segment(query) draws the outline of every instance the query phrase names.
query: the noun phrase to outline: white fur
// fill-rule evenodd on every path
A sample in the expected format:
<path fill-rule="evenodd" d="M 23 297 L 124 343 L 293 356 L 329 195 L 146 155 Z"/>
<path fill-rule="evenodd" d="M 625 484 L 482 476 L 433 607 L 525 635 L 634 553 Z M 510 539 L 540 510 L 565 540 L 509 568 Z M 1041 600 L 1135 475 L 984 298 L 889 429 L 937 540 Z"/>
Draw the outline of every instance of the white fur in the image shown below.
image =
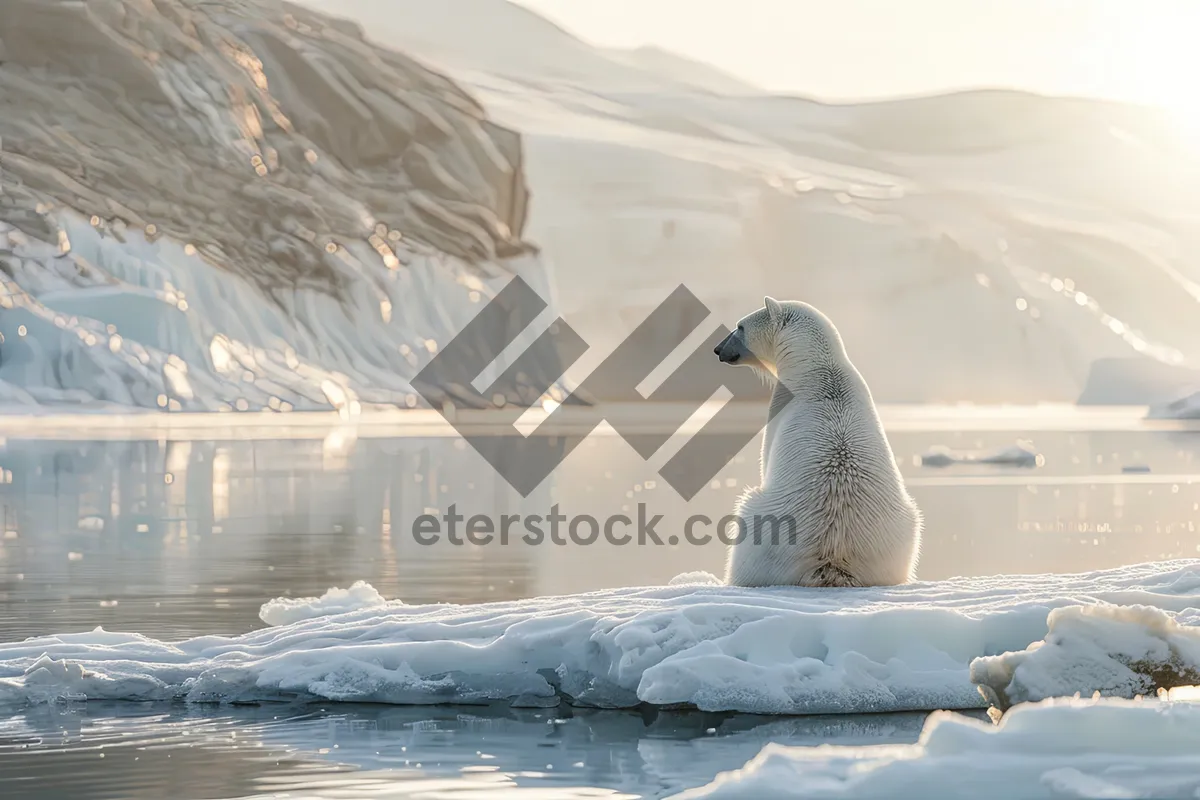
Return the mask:
<path fill-rule="evenodd" d="M 731 585 L 867 586 L 903 584 L 913 580 L 919 553 L 922 515 L 905 488 L 867 386 L 847 356 L 839 334 L 825 315 L 807 304 L 766 299 L 764 308 L 744 318 L 722 347 L 744 348 L 754 356 L 739 360 L 774 378 L 793 395 L 766 427 L 762 451 L 761 486 L 746 491 L 733 512 L 743 521 L 744 539 L 730 546 L 726 580 Z M 782 526 L 773 543 L 771 526 L 762 524 L 763 519 L 795 520 L 795 536 Z M 774 406 L 787 398 L 777 385 Z M 753 535 L 758 517 L 760 537 Z"/>

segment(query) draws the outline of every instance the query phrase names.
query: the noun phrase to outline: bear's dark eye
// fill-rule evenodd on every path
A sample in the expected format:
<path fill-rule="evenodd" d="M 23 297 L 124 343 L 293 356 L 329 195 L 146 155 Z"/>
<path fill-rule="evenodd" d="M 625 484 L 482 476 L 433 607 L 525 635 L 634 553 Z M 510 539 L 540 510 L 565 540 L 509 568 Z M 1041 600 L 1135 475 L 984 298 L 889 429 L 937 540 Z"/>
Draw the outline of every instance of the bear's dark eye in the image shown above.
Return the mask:
<path fill-rule="evenodd" d="M 738 324 L 736 329 L 740 332 L 744 332 L 744 328 L 743 324 Z"/>

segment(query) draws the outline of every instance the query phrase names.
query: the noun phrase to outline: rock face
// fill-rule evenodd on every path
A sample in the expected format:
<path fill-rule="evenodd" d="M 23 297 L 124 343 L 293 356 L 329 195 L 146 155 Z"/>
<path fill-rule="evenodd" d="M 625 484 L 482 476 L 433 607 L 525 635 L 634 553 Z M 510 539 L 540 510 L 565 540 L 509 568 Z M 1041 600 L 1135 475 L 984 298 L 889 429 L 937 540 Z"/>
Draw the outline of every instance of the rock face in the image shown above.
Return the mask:
<path fill-rule="evenodd" d="M 367 43 L 359 27 L 280 0 L 74 0 L 6 0 L 0 20 L 0 340 L 0 401 L 28 406 L 55 403 L 169 408 L 173 410 L 337 408 L 348 414 L 370 404 L 413 406 L 419 402 L 410 381 L 417 369 L 515 273 L 548 293 L 548 279 L 533 247 L 521 239 L 528 201 L 519 136 L 489 121 L 480 106 L 456 84 L 399 53 Z M 470 387 L 441 387 L 458 403 L 484 403 Z"/>

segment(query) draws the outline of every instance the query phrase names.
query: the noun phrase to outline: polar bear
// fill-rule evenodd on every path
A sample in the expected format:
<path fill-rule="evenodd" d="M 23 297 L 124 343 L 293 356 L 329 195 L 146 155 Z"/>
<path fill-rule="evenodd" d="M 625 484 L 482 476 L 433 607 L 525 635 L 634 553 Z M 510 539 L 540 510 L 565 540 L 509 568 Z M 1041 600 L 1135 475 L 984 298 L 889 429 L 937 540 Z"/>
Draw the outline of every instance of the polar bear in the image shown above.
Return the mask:
<path fill-rule="evenodd" d="M 733 511 L 739 522 L 728 556 L 726 583 L 740 586 L 793 585 L 819 587 L 856 587 L 903 584 L 912 581 L 919 555 L 922 515 L 906 490 L 865 381 L 849 359 L 838 331 L 827 317 L 809 304 L 765 298 L 763 308 L 743 318 L 714 351 L 722 363 L 749 366 L 775 384 L 761 455 L 761 485 L 744 493 Z"/>

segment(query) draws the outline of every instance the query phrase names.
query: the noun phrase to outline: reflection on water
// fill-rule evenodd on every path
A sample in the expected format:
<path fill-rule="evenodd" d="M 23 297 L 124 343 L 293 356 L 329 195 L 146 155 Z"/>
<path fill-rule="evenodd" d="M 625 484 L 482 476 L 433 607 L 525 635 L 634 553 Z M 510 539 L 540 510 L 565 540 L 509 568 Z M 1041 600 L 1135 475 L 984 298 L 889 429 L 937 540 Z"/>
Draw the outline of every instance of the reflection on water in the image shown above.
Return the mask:
<path fill-rule="evenodd" d="M 714 537 L 708 545 L 669 544 L 693 514 L 715 521 L 692 530 L 711 534 L 745 485 L 757 481 L 757 450 L 754 442 L 689 503 L 680 498 L 617 436 L 592 435 L 531 497 L 521 498 L 462 441 L 450 437 L 360 438 L 336 429 L 322 439 L 244 440 L 55 441 L 7 439 L 0 450 L 0 639 L 101 626 L 172 638 L 211 632 L 234 633 L 258 626 L 258 606 L 276 596 L 317 594 L 365 578 L 386 596 L 413 602 L 478 602 L 666 581 L 685 570 L 722 571 L 725 547 Z M 920 467 L 918 455 L 937 443 L 960 449 L 985 449 L 1012 444 L 1012 431 L 953 433 L 942 430 L 893 432 L 893 447 L 927 521 L 920 577 L 1088 570 L 1147 560 L 1194 556 L 1200 548 L 1196 522 L 1200 502 L 1196 433 L 1129 430 L 1038 432 L 1029 436 L 1044 459 L 1043 467 Z M 413 536 L 414 521 L 423 514 L 443 515 L 453 506 L 460 515 L 549 514 L 555 507 L 567 518 L 587 514 L 602 522 L 612 515 L 663 517 L 654 528 L 660 540 L 626 544 L 524 543 L 519 524 L 507 545 L 421 544 Z M 1144 466 L 1150 471 L 1126 475 L 1128 466 Z"/>
<path fill-rule="evenodd" d="M 2 456 L 13 482 L 3 487 L 5 536 L 0 564 L 0 596 L 19 621 L 17 630 L 0 629 L 4 637 L 93 625 L 165 635 L 242 630 L 253 624 L 259 605 L 270 596 L 317 592 L 364 577 L 390 596 L 403 592 L 414 600 L 471 600 L 525 596 L 533 592 L 530 558 L 513 547 L 483 553 L 462 548 L 434 552 L 415 543 L 407 533 L 415 516 L 438 504 L 452 475 L 466 475 L 464 463 L 476 457 L 444 440 L 440 459 L 427 440 L 346 442 L 335 434 L 323 441 L 247 442 L 9 442 Z M 477 480 L 454 481 L 472 510 L 504 510 L 507 490 L 496 477 L 475 467 Z"/>
<path fill-rule="evenodd" d="M 259 628 L 258 607 L 275 596 L 315 594 L 365 578 L 385 595 L 413 602 L 478 602 L 666 581 L 683 571 L 722 571 L 723 545 L 668 544 L 692 514 L 719 520 L 758 473 L 757 443 L 753 443 L 690 502 L 684 502 L 617 436 L 592 435 L 530 498 L 519 497 L 464 443 L 449 437 L 357 438 L 349 428 L 326 431 L 322 438 L 204 440 L 194 435 L 124 441 L 0 440 L 0 640 L 103 626 L 167 639 Z M 288 795 L 309 797 L 494 796 L 549 797 L 664 796 L 741 765 L 767 741 L 801 744 L 915 741 L 922 716 L 768 719 L 724 715 L 470 708 L 285 707 L 223 708 L 96 703 L 27 709 L 0 721 L 0 796 L 7 798 L 204 798 Z M 1089 431 L 1080 426 L 980 429 L 956 433 L 945 419 L 891 430 L 893 448 L 927 520 L 921 578 L 1012 572 L 1080 571 L 1198 553 L 1200 490 L 1196 433 L 1129 426 Z M 508 545 L 418 544 L 412 526 L 421 514 L 443 514 L 453 505 L 461 515 L 548 514 L 556 505 L 563 516 L 662 515 L 656 529 L 664 544 L 528 545 L 515 535 Z M 977 451 L 1009 445 L 1018 436 L 1031 439 L 1044 461 L 1039 468 L 962 466 L 921 468 L 919 455 L 934 445 Z"/>
<path fill-rule="evenodd" d="M 0 797 L 89 800 L 277 796 L 339 798 L 432 796 L 465 797 L 515 796 L 561 800 L 577 797 L 659 797 L 708 782 L 719 772 L 740 767 L 770 741 L 799 745 L 901 743 L 917 741 L 924 714 L 906 714 L 778 719 L 729 714 L 622 712 L 563 709 L 550 711 L 480 708 L 358 706 L 333 710 L 263 706 L 237 710 L 130 703 L 93 703 L 34 708 L 0 722 Z"/>

